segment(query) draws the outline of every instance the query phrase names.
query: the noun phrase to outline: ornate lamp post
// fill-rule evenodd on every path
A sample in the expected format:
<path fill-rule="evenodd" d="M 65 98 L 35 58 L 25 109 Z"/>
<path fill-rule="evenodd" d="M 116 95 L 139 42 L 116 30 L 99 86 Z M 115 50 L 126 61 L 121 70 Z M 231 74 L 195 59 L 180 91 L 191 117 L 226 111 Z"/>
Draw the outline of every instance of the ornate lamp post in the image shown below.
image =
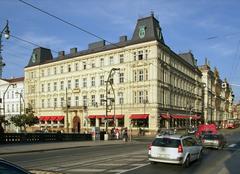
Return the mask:
<path fill-rule="evenodd" d="M 10 32 L 8 24 L 8 20 L 7 19 L 7 23 L 3 29 L 0 34 L 0 78 L 2 78 L 2 70 L 5 65 L 4 61 L 3 63 L 3 58 L 1 54 L 2 50 L 2 37 L 4 33 L 4 37 L 7 39 L 11 38 L 10 37 Z"/>

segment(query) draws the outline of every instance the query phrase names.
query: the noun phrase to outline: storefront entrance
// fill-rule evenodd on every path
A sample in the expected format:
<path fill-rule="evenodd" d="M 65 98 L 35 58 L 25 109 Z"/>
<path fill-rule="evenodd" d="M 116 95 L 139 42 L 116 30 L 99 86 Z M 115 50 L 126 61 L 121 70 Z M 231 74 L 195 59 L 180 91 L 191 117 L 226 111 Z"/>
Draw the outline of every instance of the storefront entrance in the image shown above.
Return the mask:
<path fill-rule="evenodd" d="M 76 115 L 73 119 L 73 132 L 78 133 L 80 133 L 80 118 L 77 116 Z"/>

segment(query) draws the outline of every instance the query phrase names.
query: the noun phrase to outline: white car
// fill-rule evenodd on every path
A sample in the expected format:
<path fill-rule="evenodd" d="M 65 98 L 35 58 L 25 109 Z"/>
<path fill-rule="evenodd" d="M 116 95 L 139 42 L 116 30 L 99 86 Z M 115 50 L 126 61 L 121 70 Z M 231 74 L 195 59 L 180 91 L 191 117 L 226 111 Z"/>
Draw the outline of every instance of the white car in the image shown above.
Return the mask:
<path fill-rule="evenodd" d="M 185 167 L 188 167 L 192 161 L 196 160 L 200 158 L 202 153 L 202 145 L 198 144 L 196 140 L 192 137 L 191 136 L 173 135 L 158 135 L 154 140 L 150 146 L 149 144 L 148 155 L 149 160 L 152 164 L 158 162 L 166 163 L 181 164 Z"/>

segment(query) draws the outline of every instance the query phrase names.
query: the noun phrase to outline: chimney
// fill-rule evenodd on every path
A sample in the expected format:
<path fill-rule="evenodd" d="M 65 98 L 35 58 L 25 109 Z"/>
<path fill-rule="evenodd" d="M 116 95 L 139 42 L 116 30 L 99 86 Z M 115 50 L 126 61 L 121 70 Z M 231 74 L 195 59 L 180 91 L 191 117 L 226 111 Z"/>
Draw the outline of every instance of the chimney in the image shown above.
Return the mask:
<path fill-rule="evenodd" d="M 126 42 L 127 40 L 127 36 L 125 34 L 124 36 L 120 36 L 120 40 L 119 38 L 120 42 Z"/>
<path fill-rule="evenodd" d="M 77 52 L 77 48 L 71 48 L 70 50 L 70 54 L 76 54 Z"/>
<path fill-rule="evenodd" d="M 65 54 L 65 52 L 63 51 L 59 51 L 58 54 L 59 57 L 63 57 Z"/>

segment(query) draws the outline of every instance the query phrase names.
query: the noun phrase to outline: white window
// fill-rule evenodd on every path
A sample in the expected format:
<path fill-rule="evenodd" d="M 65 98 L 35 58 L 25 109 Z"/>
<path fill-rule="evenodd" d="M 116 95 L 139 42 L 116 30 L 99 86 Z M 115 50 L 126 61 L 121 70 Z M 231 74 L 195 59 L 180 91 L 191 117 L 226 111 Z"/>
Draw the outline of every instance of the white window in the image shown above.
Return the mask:
<path fill-rule="evenodd" d="M 75 71 L 78 71 L 79 69 L 79 64 L 77 63 L 75 63 Z"/>
<path fill-rule="evenodd" d="M 64 90 L 64 81 L 61 81 L 60 84 L 60 89 L 63 90 Z"/>
<path fill-rule="evenodd" d="M 79 97 L 77 96 L 75 96 L 75 106 L 79 106 Z"/>
<path fill-rule="evenodd" d="M 145 59 L 148 59 L 148 50 L 145 50 Z"/>
<path fill-rule="evenodd" d="M 68 80 L 68 89 L 71 89 L 71 80 Z"/>
<path fill-rule="evenodd" d="M 104 84 L 104 75 L 101 75 L 100 78 L 100 86 L 103 86 Z"/>
<path fill-rule="evenodd" d="M 58 74 L 57 73 L 57 67 L 54 67 L 54 75 Z"/>
<path fill-rule="evenodd" d="M 139 70 L 139 81 L 143 81 L 144 77 L 143 79 L 144 75 L 143 70 Z"/>
<path fill-rule="evenodd" d="M 57 98 L 54 98 L 54 108 L 58 107 L 57 106 Z"/>
<path fill-rule="evenodd" d="M 100 67 L 103 67 L 104 65 L 104 58 L 101 58 L 100 61 Z"/>
<path fill-rule="evenodd" d="M 148 70 L 146 68 L 145 73 L 145 80 L 148 80 Z"/>
<path fill-rule="evenodd" d="M 50 100 L 51 99 L 47 99 L 47 106 L 49 109 L 51 105 Z"/>
<path fill-rule="evenodd" d="M 143 60 L 143 51 L 138 51 L 138 60 Z"/>
<path fill-rule="evenodd" d="M 123 92 L 120 92 L 118 93 L 119 97 L 119 104 L 121 104 L 122 105 L 124 101 L 123 96 Z"/>
<path fill-rule="evenodd" d="M 63 73 L 64 71 L 64 67 L 62 65 L 60 68 L 60 72 Z"/>
<path fill-rule="evenodd" d="M 83 69 L 85 70 L 87 67 L 86 62 L 81 63 L 83 64 Z"/>
<path fill-rule="evenodd" d="M 120 63 L 124 63 L 124 56 L 125 55 L 121 54 L 119 56 L 119 61 Z"/>
<path fill-rule="evenodd" d="M 71 105 L 71 97 L 68 97 L 67 100 L 67 104 L 69 108 Z"/>
<path fill-rule="evenodd" d="M 50 68 L 48 68 L 47 71 L 48 76 L 50 76 Z"/>
<path fill-rule="evenodd" d="M 91 104 L 92 106 L 96 106 L 95 95 L 91 95 Z"/>
<path fill-rule="evenodd" d="M 95 69 L 95 61 L 92 61 L 91 65 L 93 69 L 94 67 Z"/>
<path fill-rule="evenodd" d="M 100 104 L 101 106 L 104 105 L 105 101 L 104 103 L 105 97 L 104 99 L 104 94 L 100 94 Z"/>
<path fill-rule="evenodd" d="M 54 91 L 57 91 L 57 82 L 54 82 Z"/>
<path fill-rule="evenodd" d="M 61 97 L 61 107 L 65 106 L 64 105 L 64 97 Z"/>
<path fill-rule="evenodd" d="M 46 100 L 42 99 L 42 108 L 46 107 L 45 106 L 45 101 Z"/>
<path fill-rule="evenodd" d="M 71 72 L 71 65 L 69 63 L 68 68 L 68 72 Z"/>
<path fill-rule="evenodd" d="M 83 78 L 83 87 L 87 87 L 87 78 Z"/>
<path fill-rule="evenodd" d="M 112 55 L 109 59 L 109 64 L 112 65 L 113 63 L 113 59 Z"/>
<path fill-rule="evenodd" d="M 85 94 L 83 97 L 83 106 L 87 106 L 87 96 Z"/>
<path fill-rule="evenodd" d="M 139 103 L 143 103 L 144 101 L 144 95 L 143 91 L 139 91 L 138 93 L 139 97 L 138 95 L 139 99 Z"/>
<path fill-rule="evenodd" d="M 137 71 L 134 71 L 134 80 L 136 83 L 137 79 Z"/>
<path fill-rule="evenodd" d="M 75 88 L 79 88 L 79 79 L 75 79 Z"/>
<path fill-rule="evenodd" d="M 49 82 L 48 84 L 48 92 L 50 92 L 51 91 L 50 84 Z"/>
<path fill-rule="evenodd" d="M 133 95 L 134 100 L 134 103 L 137 103 L 137 92 L 135 90 L 133 94 L 134 96 Z"/>
<path fill-rule="evenodd" d="M 120 73 L 119 76 L 119 83 L 124 83 L 124 73 Z"/>
<path fill-rule="evenodd" d="M 94 87 L 95 85 L 95 77 L 91 77 L 91 86 Z"/>
<path fill-rule="evenodd" d="M 137 58 L 136 53 L 136 52 L 133 52 L 134 61 L 136 61 L 136 56 Z"/>

